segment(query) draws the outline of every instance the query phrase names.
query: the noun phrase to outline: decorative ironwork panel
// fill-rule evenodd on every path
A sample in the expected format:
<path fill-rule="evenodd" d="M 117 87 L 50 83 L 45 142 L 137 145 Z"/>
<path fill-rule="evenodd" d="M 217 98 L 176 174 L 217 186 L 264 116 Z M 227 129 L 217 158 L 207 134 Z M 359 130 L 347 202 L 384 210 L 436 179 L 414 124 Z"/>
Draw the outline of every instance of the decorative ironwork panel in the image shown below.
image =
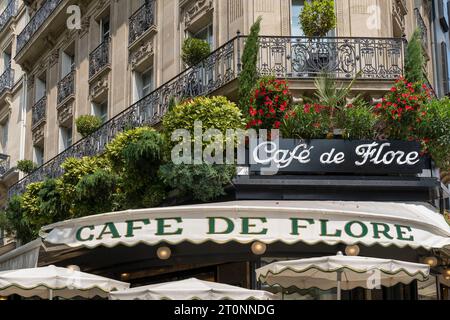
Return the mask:
<path fill-rule="evenodd" d="M 26 45 L 34 35 L 47 20 L 54 11 L 63 0 L 46 0 L 41 6 L 40 8 L 31 19 L 27 25 L 23 30 L 17 37 L 17 53 L 19 53 Z"/>
<path fill-rule="evenodd" d="M 10 169 L 10 156 L 6 155 L 0 154 L 0 177 L 3 177 Z"/>
<path fill-rule="evenodd" d="M 14 85 L 14 70 L 10 67 L 8 67 L 5 71 L 0 77 L 0 95 L 1 95 L 6 91 L 11 90 Z"/>
<path fill-rule="evenodd" d="M 296 79 L 313 78 L 323 72 L 327 72 L 337 79 L 349 79 L 358 76 L 363 79 L 395 79 L 403 74 L 404 39 L 356 38 L 317 38 L 293 37 L 261 37 L 258 68 L 261 75 L 273 75 L 280 78 Z"/>
<path fill-rule="evenodd" d="M 66 98 L 74 94 L 75 86 L 75 71 L 73 70 L 63 78 L 58 84 L 58 104 L 62 103 Z"/>
<path fill-rule="evenodd" d="M 1 32 L 11 19 L 11 18 L 15 16 L 17 9 L 16 0 L 10 0 L 7 6 L 0 16 L 0 30 Z"/>
<path fill-rule="evenodd" d="M 39 100 L 32 108 L 32 125 L 33 127 L 43 121 L 46 117 L 47 97 L 45 96 Z"/>
<path fill-rule="evenodd" d="M 138 9 L 129 19 L 129 43 L 131 44 L 153 26 L 154 26 L 155 16 L 155 0 L 148 0 L 145 4 Z"/>
<path fill-rule="evenodd" d="M 89 57 L 89 74 L 90 78 L 91 78 L 104 68 L 106 66 L 110 63 L 109 57 L 110 55 L 110 39 L 108 39 L 101 43 L 97 48 L 93 50 Z"/>

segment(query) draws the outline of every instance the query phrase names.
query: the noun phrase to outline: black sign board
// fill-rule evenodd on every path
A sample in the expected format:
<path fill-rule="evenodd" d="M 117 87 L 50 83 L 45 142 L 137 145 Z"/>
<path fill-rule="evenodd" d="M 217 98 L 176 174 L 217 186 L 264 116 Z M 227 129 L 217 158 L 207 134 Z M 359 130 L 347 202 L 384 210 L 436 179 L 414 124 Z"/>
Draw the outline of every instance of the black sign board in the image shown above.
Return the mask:
<path fill-rule="evenodd" d="M 259 141 L 258 146 L 251 146 L 249 151 L 250 171 L 259 172 L 266 174 L 289 173 L 297 174 L 302 173 L 339 173 L 362 174 L 420 174 L 425 168 L 426 160 L 421 154 L 421 147 L 419 143 L 402 141 L 358 141 L 336 140 L 313 140 L 305 141 L 297 140 L 281 139 L 277 141 Z"/>

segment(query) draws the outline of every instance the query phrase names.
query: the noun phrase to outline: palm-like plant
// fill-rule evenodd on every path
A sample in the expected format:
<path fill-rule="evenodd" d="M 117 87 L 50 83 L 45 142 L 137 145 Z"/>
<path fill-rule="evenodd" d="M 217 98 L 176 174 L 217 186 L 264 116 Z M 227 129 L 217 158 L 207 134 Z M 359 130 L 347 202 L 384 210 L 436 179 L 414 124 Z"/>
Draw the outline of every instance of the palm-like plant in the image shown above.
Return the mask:
<path fill-rule="evenodd" d="M 346 107 L 347 103 L 347 99 L 350 95 L 351 90 L 355 82 L 359 78 L 360 74 L 359 72 L 354 79 L 346 86 L 344 85 L 338 86 L 336 80 L 331 77 L 329 73 L 323 72 L 315 79 L 315 86 L 316 90 L 314 94 L 315 99 L 322 105 L 327 106 L 330 114 L 330 131 L 333 132 L 335 128 L 334 127 L 334 119 L 336 112 L 341 110 Z M 360 97 L 359 95 L 354 98 L 357 99 Z"/>

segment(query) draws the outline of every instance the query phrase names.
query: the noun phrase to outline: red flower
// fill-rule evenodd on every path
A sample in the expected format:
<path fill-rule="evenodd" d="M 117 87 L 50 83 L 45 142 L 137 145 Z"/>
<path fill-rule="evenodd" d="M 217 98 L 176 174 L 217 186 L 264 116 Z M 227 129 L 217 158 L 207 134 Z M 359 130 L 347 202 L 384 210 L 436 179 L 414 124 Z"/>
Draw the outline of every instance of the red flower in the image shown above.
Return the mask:
<path fill-rule="evenodd" d="M 275 129 L 279 129 L 281 125 L 281 122 L 280 121 L 276 121 L 274 125 Z"/>

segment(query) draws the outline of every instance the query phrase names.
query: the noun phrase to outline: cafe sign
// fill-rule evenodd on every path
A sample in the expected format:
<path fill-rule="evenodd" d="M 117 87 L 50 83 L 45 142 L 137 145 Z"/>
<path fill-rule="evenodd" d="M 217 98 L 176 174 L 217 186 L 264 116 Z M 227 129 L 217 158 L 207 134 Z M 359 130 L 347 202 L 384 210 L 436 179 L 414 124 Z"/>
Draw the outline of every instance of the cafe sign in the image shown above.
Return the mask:
<path fill-rule="evenodd" d="M 358 141 L 336 140 L 312 140 L 308 141 L 285 139 L 270 141 L 261 141 L 249 149 L 250 168 L 252 172 L 271 171 L 278 173 L 345 173 L 368 174 L 421 174 L 425 166 L 425 159 L 421 154 L 421 147 L 419 143 L 402 141 Z"/>
<path fill-rule="evenodd" d="M 448 228 L 437 236 L 435 228 L 425 221 L 409 221 L 405 219 L 393 219 L 386 216 L 381 216 L 344 212 L 317 210 L 313 211 L 303 210 L 248 210 L 244 209 L 215 212 L 214 210 L 200 208 L 196 211 L 186 212 L 175 207 L 166 209 L 167 213 L 155 211 L 141 214 L 120 213 L 116 215 L 112 214 L 81 220 L 80 224 L 71 222 L 50 228 L 45 238 L 46 244 L 93 248 L 99 246 L 113 247 L 119 245 L 133 246 L 142 243 L 153 245 L 164 243 L 175 245 L 184 242 L 199 244 L 210 242 L 222 244 L 233 242 L 248 244 L 258 241 L 268 244 L 278 242 L 289 244 L 304 243 L 310 244 L 325 243 L 331 245 L 340 243 L 349 244 L 361 243 L 370 246 L 377 244 L 384 246 L 439 248 L 450 244 Z"/>

